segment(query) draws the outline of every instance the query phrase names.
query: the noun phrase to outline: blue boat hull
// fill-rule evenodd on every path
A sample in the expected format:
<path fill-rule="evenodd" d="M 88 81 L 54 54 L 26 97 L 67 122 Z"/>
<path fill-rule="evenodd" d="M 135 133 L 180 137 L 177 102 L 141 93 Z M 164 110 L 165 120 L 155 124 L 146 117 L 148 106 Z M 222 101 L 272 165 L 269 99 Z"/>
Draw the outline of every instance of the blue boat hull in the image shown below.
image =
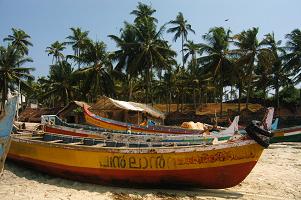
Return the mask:
<path fill-rule="evenodd" d="M 12 97 L 14 98 L 9 99 L 5 105 L 5 111 L 0 118 L 0 174 L 3 170 L 5 161 L 10 145 L 10 140 L 11 140 L 10 136 L 12 129 L 13 124 L 16 111 L 16 109 L 17 97 Z"/>

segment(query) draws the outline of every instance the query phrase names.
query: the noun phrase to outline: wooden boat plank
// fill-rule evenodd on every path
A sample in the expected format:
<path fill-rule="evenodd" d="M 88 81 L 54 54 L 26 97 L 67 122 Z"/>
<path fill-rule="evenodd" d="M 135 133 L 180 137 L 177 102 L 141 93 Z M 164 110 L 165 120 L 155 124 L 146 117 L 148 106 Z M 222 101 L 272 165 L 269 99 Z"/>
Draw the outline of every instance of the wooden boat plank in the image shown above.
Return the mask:
<path fill-rule="evenodd" d="M 99 143 L 91 146 L 95 147 L 103 147 L 107 144 L 103 143 Z"/>
<path fill-rule="evenodd" d="M 81 141 L 79 142 L 67 143 L 70 145 L 79 145 L 84 143 Z"/>
<path fill-rule="evenodd" d="M 34 137 L 29 137 L 32 139 L 43 139 L 43 136 L 32 136 Z"/>
<path fill-rule="evenodd" d="M 56 143 L 63 142 L 63 140 L 50 140 L 52 141 L 47 141 L 47 143 Z"/>

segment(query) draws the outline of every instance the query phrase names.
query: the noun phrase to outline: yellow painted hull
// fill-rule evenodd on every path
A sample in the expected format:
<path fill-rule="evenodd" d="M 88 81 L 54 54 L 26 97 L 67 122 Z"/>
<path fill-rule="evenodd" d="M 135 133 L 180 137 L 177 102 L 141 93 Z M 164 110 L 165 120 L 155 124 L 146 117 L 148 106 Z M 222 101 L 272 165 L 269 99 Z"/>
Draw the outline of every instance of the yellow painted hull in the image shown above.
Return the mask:
<path fill-rule="evenodd" d="M 205 188 L 223 188 L 235 186 L 242 181 L 250 172 L 258 160 L 263 150 L 263 148 L 252 140 L 247 140 L 210 146 L 165 147 L 159 148 L 116 148 L 85 146 L 79 146 L 63 144 L 56 144 L 39 141 L 30 140 L 19 136 L 14 136 L 12 140 L 11 147 L 9 153 L 9 158 L 45 172 L 67 178 L 103 184 L 126 184 L 127 186 L 136 185 L 147 185 L 156 186 L 164 184 L 177 185 L 190 185 Z"/>

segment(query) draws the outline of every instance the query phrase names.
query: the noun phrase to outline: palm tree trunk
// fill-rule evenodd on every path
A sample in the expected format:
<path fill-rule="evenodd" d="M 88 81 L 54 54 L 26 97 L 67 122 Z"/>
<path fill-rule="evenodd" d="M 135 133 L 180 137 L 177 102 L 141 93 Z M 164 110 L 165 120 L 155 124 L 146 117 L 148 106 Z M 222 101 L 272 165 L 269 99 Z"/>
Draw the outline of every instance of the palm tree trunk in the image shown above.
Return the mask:
<path fill-rule="evenodd" d="M 153 95 L 152 80 L 152 70 L 151 68 L 150 75 L 150 79 L 149 84 L 150 82 L 149 86 L 150 90 L 149 88 L 150 96 L 151 106 L 153 106 L 153 102 L 154 104 L 153 99 Z"/>
<path fill-rule="evenodd" d="M 196 110 L 196 93 L 195 89 L 196 89 L 194 85 L 193 92 L 193 96 L 194 106 L 194 110 Z"/>
<path fill-rule="evenodd" d="M 223 85 L 221 85 L 220 90 L 220 116 L 222 116 L 223 102 Z"/>
<path fill-rule="evenodd" d="M 152 55 L 150 55 L 150 60 L 151 64 L 150 62 L 149 73 L 149 88 L 152 89 L 152 72 L 153 62 Z M 151 104 L 153 107 L 153 95 L 151 94 L 153 94 L 151 90 L 150 95 Z"/>
<path fill-rule="evenodd" d="M 239 92 L 238 97 L 238 113 L 240 113 L 241 109 L 241 102 L 242 88 L 242 84 L 240 79 L 239 81 L 238 88 Z"/>
<path fill-rule="evenodd" d="M 247 90 L 247 94 L 246 105 L 246 109 L 248 109 L 249 105 L 249 100 L 251 88 L 251 82 L 250 84 L 251 81 L 248 82 Z M 250 77 L 249 79 L 251 79 Z"/>
<path fill-rule="evenodd" d="M 133 78 L 129 77 L 129 93 L 128 100 L 131 101 L 132 99 L 132 94 L 133 88 L 132 83 L 132 79 Z"/>
<path fill-rule="evenodd" d="M 181 98 L 181 112 L 183 112 L 183 105 L 184 99 L 184 95 L 183 92 L 184 94 L 184 89 L 182 87 Z"/>
<path fill-rule="evenodd" d="M 66 97 L 65 104 L 66 106 L 69 102 L 69 96 L 68 91 L 65 87 L 65 91 Z"/>
<path fill-rule="evenodd" d="M 184 43 L 184 36 L 182 33 L 182 66 L 184 70 L 184 53 L 183 49 Z"/>
<path fill-rule="evenodd" d="M 78 58 L 80 58 L 80 49 L 78 47 Z M 78 69 L 80 69 L 80 64 L 81 64 L 79 59 L 78 62 Z"/>
<path fill-rule="evenodd" d="M 200 86 L 199 91 L 199 106 L 202 112 L 203 101 L 201 100 L 203 100 L 202 89 Z"/>
<path fill-rule="evenodd" d="M 166 106 L 165 110 L 166 108 L 166 113 L 168 113 L 168 94 L 166 94 L 165 98 L 166 102 L 165 100 L 165 108 Z"/>
<path fill-rule="evenodd" d="M 246 105 L 246 109 L 248 109 L 249 101 L 250 94 L 251 90 L 251 86 L 253 71 L 254 59 L 255 55 L 254 55 L 252 60 L 251 61 L 249 68 L 250 69 L 249 74 L 247 89 L 247 96 Z"/>
<path fill-rule="evenodd" d="M 169 105 L 168 112 L 172 111 L 171 110 L 171 104 L 172 100 L 171 91 L 169 91 Z"/>
<path fill-rule="evenodd" d="M 221 77 L 220 88 L 220 116 L 222 116 L 223 102 L 223 86 L 224 78 L 222 70 L 222 68 L 220 65 L 220 73 Z"/>
<path fill-rule="evenodd" d="M 177 111 L 179 111 L 180 97 L 180 95 L 178 91 L 177 98 Z"/>
<path fill-rule="evenodd" d="M 279 107 L 280 109 L 279 100 L 279 77 L 277 73 L 275 79 L 276 79 L 275 86 L 275 96 L 276 104 L 276 108 L 278 112 L 279 115 Z"/>
<path fill-rule="evenodd" d="M 148 104 L 149 96 L 148 97 L 149 93 L 149 90 L 148 92 L 149 86 L 149 70 L 146 70 L 146 89 L 145 87 L 146 95 L 145 104 Z"/>

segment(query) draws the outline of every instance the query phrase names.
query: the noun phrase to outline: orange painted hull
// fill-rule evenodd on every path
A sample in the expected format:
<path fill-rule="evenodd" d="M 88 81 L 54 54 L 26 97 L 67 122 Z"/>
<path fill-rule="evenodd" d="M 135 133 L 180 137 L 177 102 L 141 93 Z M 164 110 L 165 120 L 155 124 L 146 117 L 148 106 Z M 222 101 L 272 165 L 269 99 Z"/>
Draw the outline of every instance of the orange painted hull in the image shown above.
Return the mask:
<path fill-rule="evenodd" d="M 139 171 L 127 170 L 119 171 L 121 170 L 103 169 L 101 170 L 97 169 L 73 167 L 34 160 L 22 157 L 11 155 L 9 155 L 9 159 L 13 160 L 29 167 L 46 173 L 65 178 L 75 180 L 99 184 L 114 185 L 124 185 L 129 187 L 134 186 L 154 186 L 167 187 L 180 185 L 207 188 L 218 189 L 232 187 L 242 182 L 251 171 L 256 164 L 256 161 L 241 164 L 237 164 L 219 167 L 196 169 L 172 170 L 160 170 L 162 171 L 155 170 Z"/>

